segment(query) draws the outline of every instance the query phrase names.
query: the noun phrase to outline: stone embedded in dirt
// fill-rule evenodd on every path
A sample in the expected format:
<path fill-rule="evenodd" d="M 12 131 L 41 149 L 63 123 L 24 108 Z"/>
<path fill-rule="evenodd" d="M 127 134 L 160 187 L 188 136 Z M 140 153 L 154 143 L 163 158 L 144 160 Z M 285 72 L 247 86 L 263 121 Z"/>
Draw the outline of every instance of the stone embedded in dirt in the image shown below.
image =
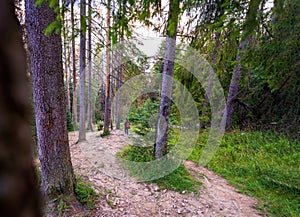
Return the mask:
<path fill-rule="evenodd" d="M 184 209 L 180 209 L 176 212 L 179 214 L 185 214 L 190 212 L 191 211 L 185 208 Z"/>
<path fill-rule="evenodd" d="M 203 214 L 205 212 L 202 210 L 198 210 L 197 213 L 199 215 Z"/>
<path fill-rule="evenodd" d="M 170 215 L 171 214 L 171 210 L 167 209 L 166 210 L 162 210 L 161 213 L 165 215 Z"/>

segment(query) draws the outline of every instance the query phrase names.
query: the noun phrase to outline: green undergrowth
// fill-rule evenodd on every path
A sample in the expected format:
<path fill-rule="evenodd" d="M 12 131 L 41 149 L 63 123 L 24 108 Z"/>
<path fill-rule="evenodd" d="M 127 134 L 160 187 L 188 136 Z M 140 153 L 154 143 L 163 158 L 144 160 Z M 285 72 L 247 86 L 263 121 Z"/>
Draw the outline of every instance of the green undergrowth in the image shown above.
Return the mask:
<path fill-rule="evenodd" d="M 105 131 L 101 134 L 100 133 L 100 137 L 102 137 L 102 138 L 107 136 L 110 135 L 110 131 L 107 130 Z"/>
<path fill-rule="evenodd" d="M 77 177 L 76 180 L 75 193 L 76 197 L 81 204 L 85 206 L 89 209 L 94 209 L 95 203 L 96 202 L 98 198 L 97 194 L 93 188 L 91 183 L 87 182 L 82 178 L 81 177 Z"/>
<path fill-rule="evenodd" d="M 97 200 L 98 200 L 98 196 L 94 189 L 92 188 L 92 184 L 86 181 L 81 177 L 78 177 L 77 175 L 76 180 L 75 191 L 75 195 L 77 199 L 81 204 L 85 206 L 89 209 L 94 209 L 94 206 Z M 59 210 L 65 210 L 65 209 L 67 205 L 66 201 L 58 195 L 59 196 L 55 199 L 59 201 Z M 39 184 L 41 184 L 41 174 L 39 168 L 37 171 Z"/>
<path fill-rule="evenodd" d="M 168 175 L 167 175 L 162 178 L 153 181 L 153 183 L 155 183 L 164 188 L 176 191 L 181 193 L 185 193 L 185 192 L 189 193 L 193 192 L 197 194 L 199 193 L 199 187 L 200 187 L 202 183 L 196 180 L 195 177 L 190 174 L 183 164 L 181 164 L 178 168 Z"/>
<path fill-rule="evenodd" d="M 189 193 L 191 192 L 198 193 L 198 190 L 201 183 L 195 179 L 183 165 L 179 164 L 171 174 L 167 174 L 161 178 L 149 181 L 149 183 L 155 183 L 162 189 L 167 189 L 176 191 L 182 193 Z M 117 154 L 118 157 L 129 161 L 140 162 L 149 162 L 154 160 L 153 147 L 141 147 L 130 145 Z M 156 176 L 157 171 L 160 171 L 160 170 L 156 168 L 148 173 L 142 177 L 141 171 L 144 169 L 138 165 L 132 166 L 124 166 L 129 170 L 131 175 L 135 177 L 140 178 L 147 180 L 151 179 L 151 177 Z M 166 161 L 165 165 L 164 163 L 165 168 L 161 168 L 161 171 L 168 170 L 168 166 L 172 167 L 173 166 L 171 161 Z"/>
<path fill-rule="evenodd" d="M 242 192 L 257 198 L 260 202 L 257 208 L 266 216 L 299 216 L 300 210 L 300 140 L 290 140 L 284 136 L 275 135 L 269 132 L 247 132 L 233 131 L 225 135 L 221 144 L 216 154 L 207 166 L 207 167 L 228 180 Z M 198 163 L 203 148 L 206 144 L 208 133 L 202 132 L 197 143 L 196 148 L 191 155 L 189 159 Z"/>

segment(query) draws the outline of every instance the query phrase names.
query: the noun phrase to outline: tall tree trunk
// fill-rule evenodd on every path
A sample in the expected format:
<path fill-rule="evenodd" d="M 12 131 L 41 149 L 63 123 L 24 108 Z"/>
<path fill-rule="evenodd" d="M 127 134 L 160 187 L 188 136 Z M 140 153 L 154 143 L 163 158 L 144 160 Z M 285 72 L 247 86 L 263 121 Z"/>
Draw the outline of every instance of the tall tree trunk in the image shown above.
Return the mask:
<path fill-rule="evenodd" d="M 67 37 L 66 26 L 67 24 L 65 19 L 65 15 L 66 11 L 64 6 L 63 5 L 62 18 L 63 24 L 62 22 L 63 28 L 62 36 L 63 38 L 63 45 L 64 61 L 65 79 L 66 92 L 67 106 L 68 112 L 71 112 L 70 109 L 71 108 L 70 103 L 69 83 L 69 71 L 68 62 L 68 58 L 67 51 L 68 53 L 67 44 Z M 64 0 L 63 3 L 65 2 Z"/>
<path fill-rule="evenodd" d="M 114 114 L 115 110 L 114 111 L 114 107 L 111 106 L 111 99 L 115 98 L 114 97 L 115 91 L 116 84 L 115 86 L 116 78 L 115 80 L 115 75 L 114 71 L 111 71 L 111 77 L 110 92 L 110 115 L 111 115 L 110 119 L 111 117 L 110 122 L 110 127 L 111 131 L 113 130 L 114 116 L 111 114 Z"/>
<path fill-rule="evenodd" d="M 73 101 L 72 105 L 73 111 L 73 121 L 75 125 L 78 123 L 77 112 L 77 85 L 76 66 L 76 55 L 75 36 L 75 27 L 74 8 L 75 0 L 71 0 L 71 17 L 72 35 L 72 62 L 73 80 Z"/>
<path fill-rule="evenodd" d="M 123 76 L 123 65 L 122 63 L 123 59 L 123 55 L 120 51 L 117 55 L 119 56 L 119 63 L 117 79 L 117 87 L 118 91 L 121 91 L 122 82 Z M 120 129 L 121 115 L 120 115 L 122 107 L 121 109 L 120 96 L 122 95 L 120 94 L 121 93 L 117 94 L 116 102 L 115 115 L 115 119 L 116 129 Z M 120 42 L 123 43 L 124 41 L 123 35 Z"/>
<path fill-rule="evenodd" d="M 30 119 L 29 88 L 26 76 L 26 60 L 22 42 L 21 29 L 15 14 L 14 5 L 14 0 L 9 1 L 0 1 L 0 13 L 1 15 L 0 24 L 0 112 L 1 116 L 0 121 L 0 148 L 1 152 L 0 157 L 1 166 L 0 173 L 1 186 L 0 197 L 0 216 L 28 216 L 37 217 L 42 216 L 40 208 L 40 199 L 36 174 L 33 163 L 33 155 L 30 126 L 29 128 Z"/>
<path fill-rule="evenodd" d="M 71 105 L 70 104 L 70 99 L 69 84 L 69 70 L 68 65 L 67 50 L 66 45 L 64 48 L 65 52 L 64 50 L 64 59 L 65 63 L 64 61 L 65 69 L 65 78 L 66 88 L 65 86 L 66 90 L 66 94 L 67 106 L 68 112 L 70 112 Z"/>
<path fill-rule="evenodd" d="M 91 5 L 92 1 L 90 0 L 88 0 L 88 18 L 89 16 L 88 23 L 88 130 L 93 131 L 92 122 L 92 18 L 92 10 Z"/>
<path fill-rule="evenodd" d="M 209 74 L 208 83 L 206 90 L 205 97 L 205 101 L 203 105 L 202 118 L 204 119 L 207 114 L 207 110 L 209 106 L 209 99 L 211 95 L 212 87 L 212 76 L 213 75 Z M 216 62 L 219 48 L 220 44 L 220 38 L 221 34 L 220 32 L 216 32 L 215 35 L 215 45 L 214 50 L 212 54 L 212 58 L 211 62 L 213 66 Z M 204 129 L 206 127 L 206 123 L 202 120 L 200 123 L 200 129 Z"/>
<path fill-rule="evenodd" d="M 101 108 L 100 115 L 102 120 L 104 120 L 104 115 L 105 117 L 104 113 L 105 107 L 105 94 L 106 88 L 104 83 L 104 81 L 100 87 L 101 90 L 100 95 Z"/>
<path fill-rule="evenodd" d="M 215 0 L 213 4 L 215 5 L 215 16 L 214 21 L 217 22 L 221 22 L 217 27 L 218 29 L 222 27 L 221 17 L 223 16 L 225 12 L 224 8 L 224 4 L 226 0 Z M 205 119 L 207 115 L 207 110 L 209 106 L 209 100 L 211 95 L 212 87 L 212 75 L 210 72 L 208 80 L 208 84 L 205 91 L 206 91 L 205 96 L 205 100 L 203 105 L 202 118 L 203 119 Z M 220 42 L 221 32 L 220 30 L 215 33 L 215 44 L 214 49 L 211 56 L 211 62 L 212 66 L 214 66 L 216 62 L 218 55 L 218 51 L 220 46 Z M 204 129 L 206 126 L 206 125 L 205 121 L 202 120 L 200 123 L 200 129 Z"/>
<path fill-rule="evenodd" d="M 160 158 L 164 156 L 167 152 L 168 129 L 169 125 L 170 112 L 171 102 L 172 86 L 172 82 L 171 78 L 173 77 L 174 70 L 174 66 L 176 43 L 176 37 L 178 25 L 178 18 L 180 9 L 179 8 L 179 0 L 169 1 L 169 12 L 167 30 L 166 44 L 166 48 L 164 60 L 164 65 L 162 82 L 161 101 L 160 99 L 159 117 L 165 118 L 166 127 L 161 123 L 165 122 L 158 120 L 157 133 L 157 138 L 160 139 L 156 141 L 155 150 L 155 157 Z"/>
<path fill-rule="evenodd" d="M 86 120 L 86 116 L 85 111 L 86 113 L 85 105 L 86 107 L 85 96 L 85 84 L 86 58 L 86 29 L 84 29 L 86 26 L 86 2 L 85 0 L 81 0 L 80 7 L 81 22 L 80 31 L 80 105 L 79 126 L 79 137 L 78 141 L 80 142 L 85 140 L 86 138 L 86 131 L 85 126 Z"/>
<path fill-rule="evenodd" d="M 36 122 L 39 156 L 41 166 L 42 182 L 42 187 L 45 193 L 49 195 L 53 193 L 62 193 L 66 195 L 73 195 L 75 179 L 72 166 L 68 141 L 68 134 L 66 122 L 66 111 L 65 107 L 66 103 L 63 79 L 62 50 L 62 41 L 60 35 L 52 33 L 46 36 L 43 31 L 56 19 L 57 15 L 53 9 L 49 8 L 48 3 L 43 3 L 38 9 L 35 5 L 35 0 L 26 0 L 26 20 L 28 36 L 28 44 L 30 52 L 30 63 L 32 75 L 34 104 Z"/>
<path fill-rule="evenodd" d="M 236 63 L 232 77 L 230 85 L 227 99 L 226 110 L 226 127 L 227 129 L 231 127 L 233 115 L 234 115 L 234 103 L 237 97 L 239 88 L 239 84 L 242 73 L 241 57 L 242 51 L 247 44 L 250 39 L 251 35 L 251 33 L 256 30 L 255 29 L 258 23 L 257 22 L 257 15 L 259 7 L 260 4 L 264 2 L 264 0 L 250 0 L 249 3 L 248 11 L 245 18 L 245 22 L 243 27 L 243 31 L 242 35 L 238 49 L 236 59 Z"/>
<path fill-rule="evenodd" d="M 242 75 L 241 55 L 241 53 L 245 46 L 248 40 L 248 38 L 247 38 L 241 42 L 238 48 L 238 50 L 236 58 L 236 65 L 235 65 L 232 77 L 230 84 L 227 100 L 226 107 L 226 127 L 227 129 L 231 127 L 233 115 L 234 115 L 235 108 L 234 107 L 234 103 L 237 98 L 239 87 L 240 79 Z"/>
<path fill-rule="evenodd" d="M 109 129 L 111 120 L 111 116 L 110 97 L 110 64 L 111 66 L 110 49 L 111 44 L 110 35 L 110 13 L 111 1 L 109 0 L 107 2 L 107 40 L 106 47 L 107 45 L 106 58 L 106 82 L 105 101 L 104 120 L 104 132 L 109 132 Z"/>

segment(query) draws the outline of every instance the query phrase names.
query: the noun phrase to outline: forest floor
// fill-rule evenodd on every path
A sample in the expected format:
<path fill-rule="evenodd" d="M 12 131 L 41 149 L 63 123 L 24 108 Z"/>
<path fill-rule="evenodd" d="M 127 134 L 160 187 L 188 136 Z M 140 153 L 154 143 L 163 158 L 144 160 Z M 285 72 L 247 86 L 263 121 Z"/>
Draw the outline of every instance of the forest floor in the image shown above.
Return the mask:
<path fill-rule="evenodd" d="M 101 216 L 118 217 L 122 216 L 126 217 L 141 216 L 203 216 L 207 217 L 212 216 L 235 216 L 248 217 L 261 216 L 255 208 L 258 203 L 256 199 L 240 193 L 225 180 L 207 169 L 203 167 L 199 167 L 193 162 L 187 161 L 184 163 L 186 167 L 197 179 L 203 183 L 199 189 L 199 194 L 182 192 L 180 193 L 169 190 L 159 188 L 156 184 L 136 182 L 129 179 L 125 180 L 121 178 L 123 173 L 126 178 L 127 172 L 117 166 L 115 154 L 120 151 L 131 143 L 131 137 L 125 136 L 123 132 L 118 130 L 113 130 L 110 135 L 104 138 L 99 137 L 99 132 L 91 132 L 87 133 L 87 141 L 77 144 L 77 133 L 73 132 L 69 134 L 70 146 L 73 166 L 76 174 L 83 177 L 92 184 L 94 189 L 100 195 L 94 210 L 88 212 L 85 216 Z M 82 214 L 74 214 L 71 216 L 83 216 Z"/>

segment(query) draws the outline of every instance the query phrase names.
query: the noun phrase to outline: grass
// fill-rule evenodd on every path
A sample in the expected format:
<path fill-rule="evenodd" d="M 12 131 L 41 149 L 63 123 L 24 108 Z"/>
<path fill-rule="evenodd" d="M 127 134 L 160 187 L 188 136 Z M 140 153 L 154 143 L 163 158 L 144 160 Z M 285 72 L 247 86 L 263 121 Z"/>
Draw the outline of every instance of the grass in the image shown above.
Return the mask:
<path fill-rule="evenodd" d="M 107 136 L 110 135 L 110 131 L 105 130 L 101 135 L 100 133 L 100 137 L 102 137 L 102 138 Z"/>
<path fill-rule="evenodd" d="M 225 135 L 223 141 L 216 154 L 206 167 L 227 179 L 230 183 L 239 188 L 240 191 L 254 197 L 258 198 L 260 204 L 257 208 L 266 216 L 299 216 L 300 210 L 300 147 L 300 140 L 290 140 L 284 136 L 280 136 L 267 132 L 246 132 L 234 131 Z M 189 159 L 197 162 L 202 153 L 202 149 L 205 145 L 207 138 L 207 132 L 203 132 L 200 137 L 196 147 Z"/>
<path fill-rule="evenodd" d="M 80 177 L 76 176 L 75 194 L 77 199 L 81 204 L 85 206 L 89 209 L 93 209 L 96 201 L 97 201 L 98 197 L 97 193 L 95 191 L 92 187 L 92 184 L 88 182 L 84 181 L 84 179 Z M 61 212 L 67 209 L 68 208 L 67 205 L 66 200 L 65 202 L 63 198 L 60 198 L 59 201 L 58 206 L 59 204 L 59 212 Z M 41 173 L 38 167 L 37 170 L 37 174 L 39 185 L 41 184 Z M 58 195 L 59 197 L 62 195 Z"/>
<path fill-rule="evenodd" d="M 91 184 L 83 180 L 82 178 L 78 177 L 76 179 L 75 193 L 76 197 L 81 204 L 85 206 L 89 209 L 94 209 L 95 202 L 98 200 L 97 194 L 94 189 L 93 189 Z"/>
<path fill-rule="evenodd" d="M 198 193 L 198 189 L 201 183 L 195 179 L 195 177 L 191 175 L 187 169 L 182 164 L 171 173 L 161 178 L 154 180 L 148 182 L 155 183 L 162 189 L 167 189 L 176 191 L 182 193 L 189 193 L 191 192 Z M 126 160 L 138 162 L 149 162 L 154 160 L 153 147 L 140 147 L 131 145 L 120 152 L 116 155 Z M 133 176 L 140 175 L 139 172 L 141 168 L 133 167 L 127 167 Z"/>
<path fill-rule="evenodd" d="M 178 168 L 168 175 L 167 175 L 162 178 L 155 180 L 153 180 L 153 183 L 155 183 L 162 188 L 168 189 L 182 193 L 186 193 L 185 192 L 189 193 L 193 192 L 197 194 L 199 193 L 199 187 L 201 186 L 201 182 L 197 181 L 182 164 L 178 167 Z"/>

